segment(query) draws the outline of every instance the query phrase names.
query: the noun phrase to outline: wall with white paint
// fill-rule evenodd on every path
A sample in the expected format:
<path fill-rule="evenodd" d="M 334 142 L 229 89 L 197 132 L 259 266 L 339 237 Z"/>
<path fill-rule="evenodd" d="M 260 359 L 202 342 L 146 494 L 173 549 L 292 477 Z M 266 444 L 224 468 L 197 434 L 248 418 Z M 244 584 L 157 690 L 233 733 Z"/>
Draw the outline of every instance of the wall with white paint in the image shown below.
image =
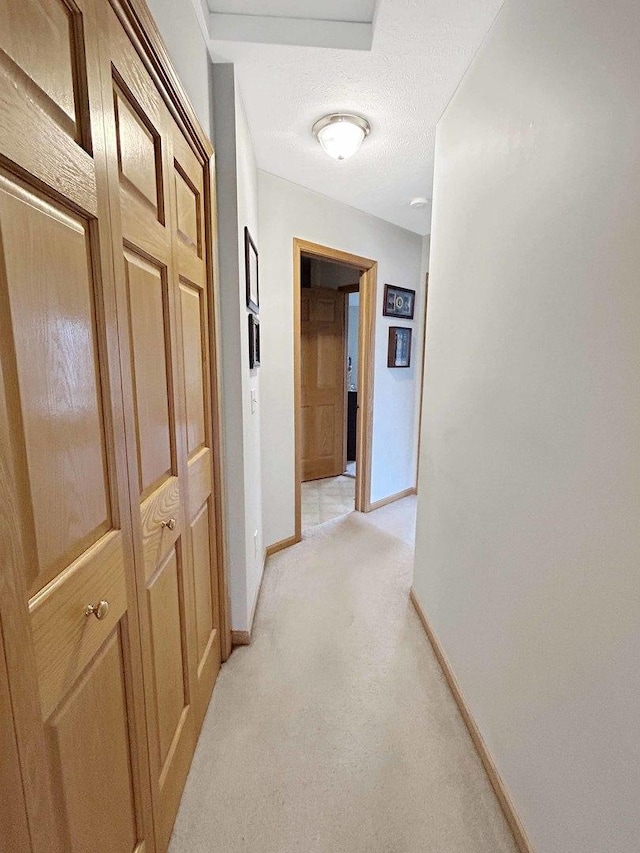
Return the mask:
<path fill-rule="evenodd" d="M 175 68 L 205 133 L 210 137 L 211 127 L 211 114 L 209 94 L 209 54 L 193 5 L 189 2 L 176 2 L 176 0 L 147 0 L 149 8 L 159 29 Z"/>
<path fill-rule="evenodd" d="M 260 369 L 249 370 L 248 341 L 248 311 L 246 307 L 244 239 L 244 227 L 248 227 L 253 239 L 259 249 L 257 187 L 257 172 L 251 139 L 232 64 L 215 64 L 212 68 L 218 207 L 220 330 L 222 352 L 224 448 L 227 509 L 227 532 L 232 628 L 239 631 L 249 631 L 264 564 L 264 551 L 262 529 L 260 434 Z"/>
<path fill-rule="evenodd" d="M 272 175 L 259 171 L 259 208 L 261 247 L 261 325 L 263 364 L 261 368 L 263 516 L 265 541 L 269 545 L 293 536 L 295 529 L 294 485 L 293 268 L 293 239 L 296 237 L 379 261 L 376 314 L 372 492 L 373 502 L 415 486 L 416 446 L 416 409 L 418 405 L 420 372 L 415 356 L 420 338 L 423 284 L 421 273 L 422 238 L 399 227 Z M 417 290 L 415 320 L 399 324 L 381 315 L 385 282 Z M 386 367 L 389 325 L 409 325 L 414 329 L 412 366 L 408 369 L 390 369 Z"/>
<path fill-rule="evenodd" d="M 264 566 L 260 472 L 259 370 L 248 371 L 248 322 L 245 301 L 244 254 L 244 226 L 248 225 L 254 241 L 258 241 L 257 172 L 252 142 L 232 63 L 210 65 L 207 49 L 194 8 L 190 2 L 177 3 L 166 0 L 150 0 L 150 8 L 187 94 L 205 130 L 215 145 L 219 230 L 217 292 L 221 346 L 224 469 L 228 570 L 232 629 L 240 631 L 249 630 Z"/>
<path fill-rule="evenodd" d="M 634 0 L 616 0 L 608 4 L 571 0 L 508 0 L 438 127 L 428 313 L 426 375 L 414 585 L 537 853 L 635 853 L 640 847 L 640 523 L 640 157 L 639 49 L 640 5 Z"/>

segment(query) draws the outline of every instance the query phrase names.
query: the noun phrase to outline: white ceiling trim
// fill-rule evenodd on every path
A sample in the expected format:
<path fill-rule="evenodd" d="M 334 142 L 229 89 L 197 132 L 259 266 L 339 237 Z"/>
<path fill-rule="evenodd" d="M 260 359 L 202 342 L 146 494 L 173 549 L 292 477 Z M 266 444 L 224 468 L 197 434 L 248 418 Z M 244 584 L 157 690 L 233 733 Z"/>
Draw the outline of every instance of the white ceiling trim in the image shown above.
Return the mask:
<path fill-rule="evenodd" d="M 209 28 L 210 38 L 222 41 L 242 42 L 356 50 L 371 50 L 373 34 L 373 23 L 363 23 L 318 19 L 232 14 L 211 13 L 209 20 Z"/>

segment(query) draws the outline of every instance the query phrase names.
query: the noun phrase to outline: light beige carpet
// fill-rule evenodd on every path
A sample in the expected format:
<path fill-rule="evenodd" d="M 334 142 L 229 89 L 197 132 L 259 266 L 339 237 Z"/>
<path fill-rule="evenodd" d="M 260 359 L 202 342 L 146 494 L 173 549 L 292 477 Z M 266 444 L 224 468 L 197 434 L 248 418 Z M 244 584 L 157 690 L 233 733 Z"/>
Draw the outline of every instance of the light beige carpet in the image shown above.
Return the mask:
<path fill-rule="evenodd" d="M 251 646 L 236 650 L 221 671 L 194 760 L 173 835 L 170 853 L 516 853 L 514 843 L 408 596 L 412 567 L 412 541 L 415 498 L 409 498 L 365 516 L 353 513 L 315 528 L 303 542 L 273 557 L 268 563 Z"/>

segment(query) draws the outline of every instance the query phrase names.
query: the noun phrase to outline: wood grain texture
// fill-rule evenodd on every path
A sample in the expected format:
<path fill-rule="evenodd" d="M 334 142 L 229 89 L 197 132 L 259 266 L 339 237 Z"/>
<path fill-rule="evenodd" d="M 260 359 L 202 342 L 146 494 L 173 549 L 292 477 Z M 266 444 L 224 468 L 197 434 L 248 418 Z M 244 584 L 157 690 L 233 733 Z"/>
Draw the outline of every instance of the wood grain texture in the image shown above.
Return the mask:
<path fill-rule="evenodd" d="M 89 260 L 91 249 L 86 223 L 0 175 L 0 225 L 5 243 L 12 248 L 4 256 L 4 275 L 8 292 L 19 385 L 22 390 L 21 407 L 33 524 L 35 561 L 27 565 L 27 588 L 32 595 L 110 528 L 110 512 L 99 382 L 93 272 Z"/>
<path fill-rule="evenodd" d="M 2 830 L 0 834 L 0 853 L 12 853 L 31 850 L 26 808 L 14 721 L 1 625 L 0 627 L 0 791 L 12 793 L 3 799 L 3 811 Z"/>
<path fill-rule="evenodd" d="M 517 813 L 512 800 L 498 772 L 492 757 L 485 743 L 463 695 L 454 673 L 413 588 L 410 592 L 410 598 L 429 640 L 471 738 L 512 833 L 520 853 L 535 853 Z"/>
<path fill-rule="evenodd" d="M 122 180 L 126 181 L 132 191 L 138 194 L 139 198 L 148 204 L 161 222 L 163 217 L 162 200 L 163 196 L 161 163 L 159 159 L 160 141 L 154 127 L 149 127 L 137 110 L 116 85 L 114 92 L 118 162 Z"/>
<path fill-rule="evenodd" d="M 9 509 L 17 536 L 3 557 L 0 611 L 5 635 L 12 637 L 7 659 L 17 743 L 33 851 L 78 851 L 90 848 L 89 831 L 101 834 L 105 850 L 142 849 L 151 838 L 144 756 L 145 732 L 140 702 L 135 600 L 124 567 L 130 565 L 130 545 L 117 339 L 109 249 L 111 245 L 101 111 L 101 82 L 97 63 L 95 0 L 7 2 L 1 11 L 16 13 L 0 30 L 1 110 L 0 153 L 4 166 L 0 291 L 3 342 L 0 435 L 2 451 L 1 504 Z M 100 622 L 83 614 L 87 604 L 100 601 L 102 588 L 111 599 L 109 616 Z M 105 765 L 111 784 L 106 797 L 98 760 L 103 741 L 114 745 Z M 12 236 L 7 214 L 23 229 Z"/>
<path fill-rule="evenodd" d="M 250 645 L 251 639 L 251 635 L 249 631 L 232 630 L 231 634 L 233 647 L 246 646 Z"/>
<path fill-rule="evenodd" d="M 301 361 L 302 481 L 341 475 L 344 470 L 345 390 L 346 374 L 345 296 L 334 290 L 318 288 L 302 290 L 300 297 L 302 317 L 300 330 L 301 344 Z"/>
<path fill-rule="evenodd" d="M 213 595 L 211 566 L 212 562 L 211 547 L 211 539 L 209 531 L 209 507 L 207 502 L 202 507 L 191 523 L 191 540 L 196 609 L 197 664 L 199 669 L 211 640 L 211 634 L 215 630 L 213 615 Z"/>
<path fill-rule="evenodd" d="M 155 59 L 147 53 L 128 6 L 115 3 L 103 11 L 104 25 L 111 38 L 101 48 L 106 103 L 112 91 L 125 93 L 135 122 L 120 122 L 115 107 L 106 115 L 108 147 L 111 151 L 112 220 L 114 232 L 122 234 L 127 253 L 138 256 L 159 270 L 165 288 L 161 305 L 156 298 L 156 339 L 164 338 L 168 404 L 166 420 L 171 453 L 170 466 L 143 492 L 139 515 L 133 520 L 138 589 L 141 600 L 142 644 L 156 845 L 159 851 L 166 850 L 197 737 L 221 661 L 218 539 L 212 456 L 220 435 L 213 432 L 210 393 L 208 281 L 210 254 L 205 252 L 205 208 L 208 161 L 186 127 L 177 123 L 171 95 L 162 87 Z M 138 348 L 146 359 L 145 333 L 120 341 L 125 365 L 123 380 L 128 445 L 139 448 L 142 436 L 140 414 L 154 388 L 153 365 L 161 359 L 150 357 L 144 370 L 138 369 Z M 160 214 L 156 216 L 150 200 L 152 171 L 144 172 L 153 139 Z M 134 310 L 122 284 L 124 272 L 121 258 L 115 258 L 120 309 L 125 317 Z M 126 148 L 122 133 L 133 135 L 128 171 L 116 164 L 118 151 Z M 171 531 L 160 524 L 174 517 L 176 527 Z M 130 489 L 135 493 L 134 472 L 129 473 Z M 164 623 L 171 627 L 167 637 L 159 631 Z M 146 440 L 156 440 L 147 423 Z M 148 376 L 148 382 L 139 382 L 139 373 Z M 136 407 L 127 402 L 135 395 Z M 139 154 L 147 148 L 146 159 Z"/>
<path fill-rule="evenodd" d="M 373 263 L 361 276 L 360 286 L 359 350 L 358 383 L 357 451 L 355 509 L 367 513 L 371 506 L 371 476 L 373 429 L 375 337 L 377 294 L 377 263 Z"/>
<path fill-rule="evenodd" d="M 193 116 L 146 7 L 135 0 L 22 0 L 7 0 L 0 12 L 0 156 L 11 197 L 24 205 L 17 236 L 0 210 L 0 351 L 0 512 L 16 532 L 1 543 L 0 622 L 11 643 L 6 658 L 18 756 L 27 803 L 29 831 L 35 853 L 74 853 L 94 848 L 96 831 L 106 852 L 165 850 L 200 725 L 220 663 L 222 618 L 229 641 L 226 592 L 221 607 L 217 595 L 225 588 L 217 387 L 217 348 L 210 345 L 216 317 L 213 297 L 212 149 Z M 151 833 L 147 724 L 153 741 L 153 714 L 143 714 L 142 683 L 153 705 L 153 645 L 162 646 L 152 630 L 140 638 L 138 608 L 146 609 L 144 522 L 153 523 L 173 485 L 141 511 L 133 406 L 133 387 L 123 244 L 166 282 L 161 319 L 167 338 L 169 419 L 180 425 L 169 440 L 169 466 L 143 476 L 144 487 L 154 491 L 153 474 L 179 482 L 177 526 L 157 547 L 155 528 L 147 533 L 147 549 L 155 548 L 156 624 L 166 609 L 179 624 L 180 641 L 157 655 L 172 692 L 177 688 L 177 661 L 182 665 L 184 694 L 194 701 L 190 719 L 185 700 L 172 736 L 177 704 L 161 697 L 164 767 L 151 767 L 160 794 L 156 840 Z M 199 290 L 201 447 L 193 447 L 194 465 L 188 467 L 180 281 Z M 51 459 L 65 453 L 67 461 L 57 494 L 44 509 L 36 504 L 47 492 L 33 476 L 53 477 L 49 458 L 41 465 L 33 452 L 35 433 L 42 448 L 49 440 Z M 31 309 L 49 322 L 49 332 L 35 337 L 37 345 L 59 338 L 63 343 L 54 352 L 29 352 L 24 334 Z M 79 633 L 76 608 L 109 597 L 110 613 L 101 621 L 83 615 Z M 112 746 L 107 765 L 110 786 L 105 795 L 99 754 L 105 742 Z M 41 559 L 53 568 L 28 584 L 28 573 Z M 16 289 L 17 273 L 46 287 Z M 40 379 L 33 404 L 25 389 Z M 138 305 L 138 321 L 149 309 L 143 297 Z M 31 366 L 38 354 L 41 358 L 41 378 Z M 48 232 L 62 224 L 70 238 Z M 149 369 L 141 385 L 148 388 L 155 376 Z M 32 406 L 23 410 L 16 389 Z M 86 430 L 91 417 L 98 430 Z"/>
<path fill-rule="evenodd" d="M 37 99 L 32 94 L 33 85 L 28 77 L 8 56 L 0 46 L 0 112 L 3 117 L 0 127 L 0 149 L 5 159 L 17 165 L 39 183 L 46 186 L 57 200 L 70 202 L 79 210 L 91 216 L 98 215 L 95 168 L 91 156 L 77 145 L 72 130 L 65 121 L 62 127 L 54 110 L 49 114 L 41 109 Z M 29 133 L 29 145 L 24 144 L 26 129 Z"/>
<path fill-rule="evenodd" d="M 372 260 L 299 239 L 293 238 L 293 264 L 294 272 L 293 291 L 294 355 L 294 421 L 295 443 L 294 497 L 295 525 L 294 540 L 300 541 L 302 533 L 301 500 L 303 428 L 301 406 L 302 387 L 301 354 L 301 331 L 302 317 L 300 262 L 303 255 L 336 261 L 353 267 L 360 271 L 359 365 L 358 369 L 359 385 L 359 402 L 357 422 L 357 455 L 355 494 L 355 510 L 365 512 L 370 509 L 373 414 L 375 319 L 377 284 L 377 262 Z"/>
<path fill-rule="evenodd" d="M 156 730 L 159 762 L 164 771 L 170 748 L 178 732 L 178 727 L 188 704 L 189 688 L 183 662 L 186 654 L 181 624 L 182 568 L 179 564 L 176 549 L 172 548 L 147 585 L 153 655 L 157 718 Z"/>
<path fill-rule="evenodd" d="M 140 504 L 140 515 L 141 555 L 144 567 L 144 577 L 146 582 L 157 568 L 169 549 L 173 547 L 182 533 L 183 520 L 182 519 L 180 481 L 178 477 L 171 476 Z M 173 518 L 175 526 L 172 530 L 168 525 Z"/>
<path fill-rule="evenodd" d="M 38 671 L 42 714 L 46 720 L 71 689 L 84 668 L 93 657 L 125 613 L 127 606 L 121 536 L 120 532 L 112 531 L 87 551 L 37 596 L 30 603 L 32 633 Z M 96 604 L 105 599 L 109 605 L 108 615 L 101 620 L 85 616 L 87 605 Z"/>
<path fill-rule="evenodd" d="M 206 273 L 208 324 L 209 384 L 212 440 L 211 444 L 212 472 L 211 528 L 216 530 L 214 556 L 218 568 L 217 593 L 219 628 L 221 657 L 225 662 L 231 653 L 230 600 L 228 582 L 228 559 L 226 522 L 223 501 L 224 470 L 221 437 L 222 412 L 221 408 L 222 388 L 221 366 L 220 305 L 220 295 L 214 275 L 217 265 L 217 249 L 218 243 L 216 186 L 214 157 L 208 156 L 205 161 L 205 171 L 203 187 L 203 217 L 205 241 Z"/>
<path fill-rule="evenodd" d="M 93 849 L 98 838 L 101 852 L 116 853 L 135 850 L 138 839 L 130 758 L 130 749 L 126 698 L 122 673 L 120 635 L 112 626 L 111 636 L 91 663 L 75 689 L 55 713 L 48 727 L 49 752 L 56 756 L 54 766 L 60 770 L 55 779 L 55 788 L 58 805 L 57 813 L 61 835 L 65 840 L 66 850 L 79 852 Z M 108 731 L 108 749 L 102 737 Z"/>
<path fill-rule="evenodd" d="M 302 539 L 295 537 L 297 536 L 292 536 L 272 544 L 267 547 L 266 552 L 267 557 L 272 555 L 293 545 L 298 543 Z"/>
<path fill-rule="evenodd" d="M 417 494 L 415 487 L 411 487 L 369 504 L 369 511 L 373 511 L 409 496 Z"/>
<path fill-rule="evenodd" d="M 213 486 L 212 481 L 212 453 L 210 448 L 204 447 L 190 458 L 188 462 L 189 500 L 195 512 L 199 512 L 200 509 L 211 495 Z"/>
<path fill-rule="evenodd" d="M 129 310 L 129 329 L 133 362 L 132 367 L 134 387 L 138 461 L 139 469 L 139 492 L 143 494 L 170 475 L 172 468 L 172 438 L 171 434 L 168 365 L 169 354 L 165 328 L 166 285 L 162 268 L 157 267 L 133 252 L 125 250 L 125 265 Z"/>
<path fill-rule="evenodd" d="M 46 95 L 70 120 L 71 126 L 75 127 L 76 116 L 75 95 L 75 68 L 74 43 L 69 37 L 72 20 L 71 9 L 61 0 L 44 4 L 34 0 L 6 0 L 0 7 L 0 30 L 4 31 L 3 49 L 32 82 L 34 90 Z M 29 38 L 22 36 L 26 28 Z"/>
<path fill-rule="evenodd" d="M 198 450 L 206 441 L 206 404 L 204 375 L 207 367 L 204 360 L 206 351 L 203 345 L 203 325 L 205 317 L 203 309 L 201 289 L 181 280 L 179 287 L 180 291 L 183 347 L 184 351 L 184 379 L 186 398 L 187 432 L 187 449 L 189 456 Z"/>

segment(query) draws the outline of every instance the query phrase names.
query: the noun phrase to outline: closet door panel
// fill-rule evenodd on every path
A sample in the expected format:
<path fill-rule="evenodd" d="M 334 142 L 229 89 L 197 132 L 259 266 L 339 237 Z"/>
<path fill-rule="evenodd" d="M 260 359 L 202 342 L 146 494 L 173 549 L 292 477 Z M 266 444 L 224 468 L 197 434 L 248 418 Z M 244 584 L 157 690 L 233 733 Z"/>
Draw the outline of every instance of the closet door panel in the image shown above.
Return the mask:
<path fill-rule="evenodd" d="M 207 273 L 204 248 L 204 166 L 188 144 L 176 123 L 172 121 L 173 161 L 172 202 L 175 253 L 180 303 L 181 370 L 184 378 L 187 466 L 187 510 L 192 579 L 195 606 L 192 651 L 198 679 L 195 700 L 199 719 L 203 716 L 212 686 L 220 666 L 221 654 L 219 625 L 218 578 L 215 536 L 216 525 L 212 489 L 212 418 L 210 394 L 210 369 L 208 357 L 208 312 Z"/>
<path fill-rule="evenodd" d="M 135 408 L 138 458 L 139 490 L 141 494 L 152 489 L 171 475 L 172 461 L 168 364 L 168 349 L 166 337 L 165 316 L 167 299 L 165 270 L 150 263 L 143 258 L 129 251 L 125 251 L 125 262 L 131 343 L 133 360 L 132 369 L 135 393 Z"/>
<path fill-rule="evenodd" d="M 184 348 L 184 369 L 186 400 L 187 428 L 187 450 L 189 457 L 206 444 L 206 427 L 204 375 L 205 369 L 204 359 L 203 334 L 205 326 L 205 317 L 202 292 L 200 288 L 190 282 L 180 281 L 180 291 Z"/>
<path fill-rule="evenodd" d="M 0 790 L 13 792 L 11 796 L 5 798 L 3 802 L 3 822 L 0 834 L 0 853 L 14 853 L 31 849 L 18 750 L 5 656 L 2 628 L 0 623 Z"/>
<path fill-rule="evenodd" d="M 152 77 L 112 9 L 104 7 L 104 28 L 108 36 L 101 47 L 105 94 L 113 106 L 107 141 L 116 156 L 112 158 L 112 197 L 113 227 L 123 243 L 115 264 L 121 270 L 120 307 L 122 325 L 129 330 L 121 350 L 124 368 L 128 443 L 131 467 L 129 480 L 136 510 L 134 514 L 136 571 L 140 602 L 150 763 L 157 847 L 166 850 L 198 733 L 192 707 L 194 676 L 194 609 L 189 542 L 185 532 L 185 439 L 176 333 L 180 308 L 176 292 L 173 234 L 168 221 L 168 183 L 171 173 L 171 142 L 167 135 L 169 112 Z"/>
<path fill-rule="evenodd" d="M 35 853 L 83 853 L 90 849 L 127 853 L 151 851 L 148 775 L 144 760 L 146 734 L 140 699 L 140 666 L 125 453 L 103 127 L 101 82 L 97 60 L 98 35 L 94 0 L 4 0 L 0 15 L 0 275 L 0 504 L 9 523 L 0 545 L 3 574 L 0 601 L 8 669 L 31 838 Z"/>
<path fill-rule="evenodd" d="M 0 216 L 3 244 L 11 248 L 5 259 L 5 272 L 14 341 L 19 386 L 26 391 L 20 398 L 33 521 L 33 559 L 25 566 L 27 591 L 32 595 L 111 528 L 111 511 L 106 464 L 106 448 L 97 363 L 95 290 L 88 222 L 35 195 L 0 174 Z"/>
<path fill-rule="evenodd" d="M 86 851 L 97 849 L 109 853 L 138 850 L 133 778 L 131 763 L 126 690 L 121 663 L 123 650 L 120 629 L 116 628 L 110 635 L 73 690 L 60 705 L 49 721 L 47 731 L 51 765 L 55 769 L 54 788 L 58 805 L 57 814 L 65 850 Z M 108 741 L 104 737 L 104 732 L 109 732 Z"/>
<path fill-rule="evenodd" d="M 170 749 L 180 732 L 182 718 L 188 707 L 188 686 L 183 657 L 181 599 L 183 595 L 183 582 L 181 561 L 176 548 L 172 548 L 148 584 L 149 611 L 151 615 L 151 630 L 154 664 L 155 696 L 157 712 L 157 744 L 159 764 L 164 772 Z"/>
<path fill-rule="evenodd" d="M 44 4 L 37 0 L 10 0 L 0 5 L 0 29 L 4 34 L 4 49 L 8 56 L 24 73 L 38 93 L 39 100 L 55 113 L 58 121 L 65 128 L 75 128 L 77 118 L 76 105 L 77 77 L 75 70 L 75 53 L 73 39 L 76 20 L 69 5 L 62 0 L 53 0 Z"/>

